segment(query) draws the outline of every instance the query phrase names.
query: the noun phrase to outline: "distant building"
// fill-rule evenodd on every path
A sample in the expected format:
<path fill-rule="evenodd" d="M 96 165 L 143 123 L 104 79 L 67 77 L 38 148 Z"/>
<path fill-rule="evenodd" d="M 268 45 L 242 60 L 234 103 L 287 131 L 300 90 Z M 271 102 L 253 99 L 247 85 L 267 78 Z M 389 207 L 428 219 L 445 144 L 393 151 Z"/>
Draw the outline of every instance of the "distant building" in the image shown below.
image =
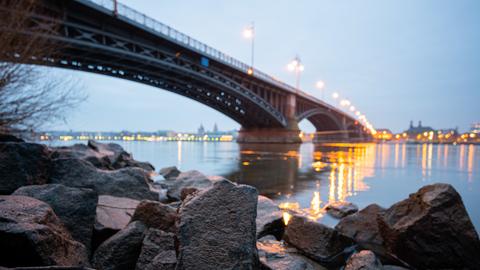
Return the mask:
<path fill-rule="evenodd" d="M 422 122 L 420 121 L 419 120 L 418 126 L 415 127 L 413 124 L 413 121 L 410 121 L 410 125 L 409 129 L 403 132 L 409 135 L 415 135 L 422 134 L 426 132 L 428 133 L 429 132 L 434 131 L 434 129 L 430 127 L 426 126 L 422 126 Z"/>
<path fill-rule="evenodd" d="M 213 133 L 218 133 L 218 127 L 216 123 L 215 122 L 213 129 Z"/>
<path fill-rule="evenodd" d="M 377 133 L 376 132 L 375 138 L 381 140 L 391 140 L 393 136 L 393 133 L 388 129 L 376 129 Z"/>
<path fill-rule="evenodd" d="M 480 133 L 480 122 L 476 122 L 478 123 L 474 123 L 471 125 L 471 129 L 470 132 L 475 133 Z"/>
<path fill-rule="evenodd" d="M 203 124 L 201 124 L 197 131 L 197 134 L 200 135 L 204 135 L 205 134 L 205 130 L 203 126 Z"/>

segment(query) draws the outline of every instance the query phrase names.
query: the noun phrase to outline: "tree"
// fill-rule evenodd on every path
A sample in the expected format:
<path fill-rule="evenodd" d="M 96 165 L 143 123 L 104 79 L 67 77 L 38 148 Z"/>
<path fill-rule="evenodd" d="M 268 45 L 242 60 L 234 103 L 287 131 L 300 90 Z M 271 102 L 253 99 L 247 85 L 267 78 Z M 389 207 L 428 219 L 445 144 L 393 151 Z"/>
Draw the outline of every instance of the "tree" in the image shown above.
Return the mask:
<path fill-rule="evenodd" d="M 49 72 L 31 64 L 54 58 L 61 45 L 53 43 L 42 37 L 46 34 L 56 33 L 60 23 L 54 20 L 43 22 L 41 27 L 34 22 L 34 14 L 38 14 L 41 10 L 40 1 L 30 0 L 0 0 L 0 61 L 0 88 L 0 132 L 22 134 L 36 130 L 48 123 L 60 120 L 65 120 L 66 113 L 85 99 L 85 95 L 79 89 L 73 81 L 51 76 Z"/>

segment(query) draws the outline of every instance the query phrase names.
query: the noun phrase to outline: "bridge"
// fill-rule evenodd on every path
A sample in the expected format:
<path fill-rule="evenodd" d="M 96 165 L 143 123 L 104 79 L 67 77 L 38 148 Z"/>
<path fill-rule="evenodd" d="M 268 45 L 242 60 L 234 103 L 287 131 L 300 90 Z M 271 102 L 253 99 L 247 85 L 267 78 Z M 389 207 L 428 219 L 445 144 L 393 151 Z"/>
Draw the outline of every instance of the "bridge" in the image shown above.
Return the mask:
<path fill-rule="evenodd" d="M 48 11 L 34 16 L 33 21 L 38 27 L 49 27 L 54 20 L 61 26 L 46 32 L 42 37 L 59 44 L 61 49 L 54 56 L 40 59 L 32 59 L 31 63 L 96 73 L 146 84 L 184 96 L 206 105 L 226 115 L 241 125 L 238 141 L 253 143 L 295 143 L 300 142 L 298 123 L 307 118 L 316 128 L 318 140 L 367 140 L 371 137 L 370 130 L 350 115 L 310 95 L 276 79 L 149 17 L 113 0 L 41 0 Z M 13 60 L 3 55 L 1 60 L 9 61 Z"/>

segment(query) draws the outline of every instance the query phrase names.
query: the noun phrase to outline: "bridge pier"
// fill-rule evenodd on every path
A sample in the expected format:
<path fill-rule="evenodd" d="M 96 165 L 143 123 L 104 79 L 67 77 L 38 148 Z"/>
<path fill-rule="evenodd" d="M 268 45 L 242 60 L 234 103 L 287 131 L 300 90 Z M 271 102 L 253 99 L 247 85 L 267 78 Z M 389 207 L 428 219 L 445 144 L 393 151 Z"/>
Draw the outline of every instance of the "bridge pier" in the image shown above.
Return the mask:
<path fill-rule="evenodd" d="M 300 136 L 300 130 L 294 130 L 283 128 L 250 128 L 248 129 L 242 128 L 239 132 L 237 139 L 237 143 L 284 143 L 284 144 L 288 143 L 292 144 L 297 143 L 302 143 Z"/>

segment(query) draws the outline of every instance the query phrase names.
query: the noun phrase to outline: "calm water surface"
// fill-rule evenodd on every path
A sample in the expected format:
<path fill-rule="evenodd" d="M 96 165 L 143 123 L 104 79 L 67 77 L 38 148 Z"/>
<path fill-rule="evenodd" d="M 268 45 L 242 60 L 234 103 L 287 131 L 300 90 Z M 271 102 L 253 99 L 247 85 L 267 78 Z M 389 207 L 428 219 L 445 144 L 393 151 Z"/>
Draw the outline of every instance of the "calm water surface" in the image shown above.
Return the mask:
<path fill-rule="evenodd" d="M 123 147 L 134 155 L 135 159 L 150 162 L 158 169 L 174 165 L 183 171 L 195 169 L 210 175 L 221 175 L 235 182 L 247 184 L 257 187 L 261 193 L 275 200 L 284 208 L 303 212 L 311 218 L 333 226 L 336 221 L 328 216 L 322 209 L 328 202 L 343 201 L 350 201 L 362 208 L 372 203 L 387 207 L 404 198 L 424 185 L 440 182 L 452 184 L 461 195 L 471 218 L 479 232 L 480 226 L 480 146 L 471 145 L 395 144 L 337 144 L 317 145 L 306 143 L 299 146 L 277 145 L 240 145 L 235 143 L 189 142 L 119 142 Z"/>

